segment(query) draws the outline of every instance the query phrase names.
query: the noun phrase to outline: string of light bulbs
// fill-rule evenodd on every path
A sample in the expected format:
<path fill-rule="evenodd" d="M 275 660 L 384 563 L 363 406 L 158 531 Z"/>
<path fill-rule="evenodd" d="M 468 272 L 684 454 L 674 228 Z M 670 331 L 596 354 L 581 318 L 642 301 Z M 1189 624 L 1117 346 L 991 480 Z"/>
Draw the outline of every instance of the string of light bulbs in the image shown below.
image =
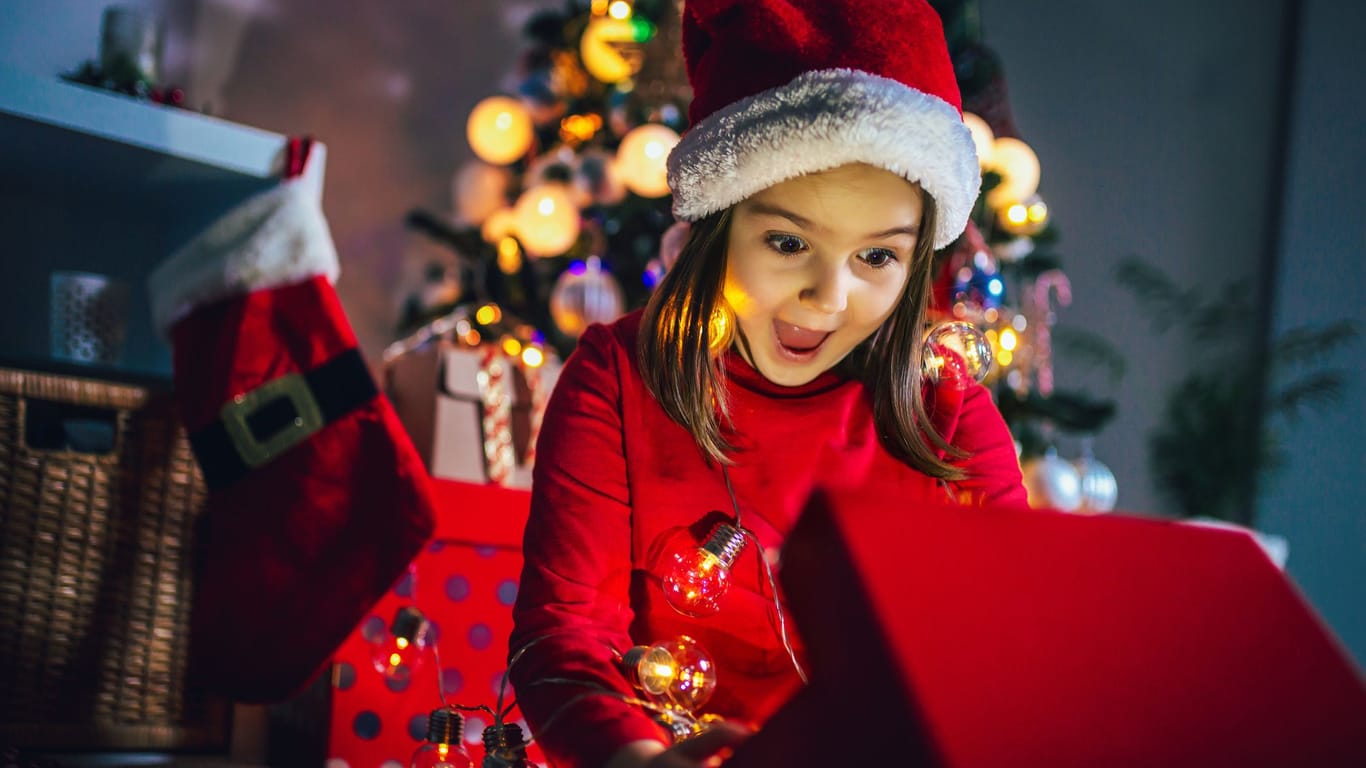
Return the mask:
<path fill-rule="evenodd" d="M 727 466 L 723 464 L 721 468 L 733 509 L 735 513 L 736 527 L 755 543 L 758 559 L 769 583 L 771 596 L 776 614 L 780 639 L 798 676 L 804 685 L 809 682 L 806 674 L 797 657 L 788 637 L 785 617 L 772 568 L 767 557 L 763 557 L 763 548 L 756 534 L 741 524 L 741 512 Z"/>
<path fill-rule="evenodd" d="M 708 715 L 699 718 L 682 708 L 664 706 L 646 699 L 627 695 L 590 681 L 568 678 L 546 677 L 532 681 L 527 685 L 527 689 L 545 685 L 569 685 L 590 689 L 574 696 L 556 708 L 526 741 L 527 745 L 533 744 L 548 731 L 553 724 L 566 712 L 581 702 L 595 696 L 609 696 L 654 713 L 656 722 L 670 731 L 675 741 L 699 733 L 705 726 L 722 719 L 718 716 Z"/>
<path fill-rule="evenodd" d="M 624 653 L 606 639 L 598 638 L 611 653 L 630 685 L 655 700 L 628 695 L 607 687 L 596 681 L 557 677 L 542 677 L 527 683 L 526 689 L 544 685 L 568 685 L 591 689 L 573 697 L 556 708 L 536 732 L 541 735 L 566 711 L 591 696 L 607 695 L 649 711 L 657 723 L 666 729 L 676 741 L 696 734 L 724 718 L 711 714 L 697 714 L 697 710 L 708 700 L 716 685 L 715 671 L 709 654 L 694 640 L 685 635 L 670 640 L 658 642 L 650 646 L 636 645 Z M 580 633 L 562 629 L 532 639 L 513 652 L 499 692 L 501 702 L 512 670 L 530 648 L 554 636 Z M 507 706 L 503 713 L 509 712 L 516 702 Z M 526 743 L 534 743 L 535 736 Z"/>
<path fill-rule="evenodd" d="M 488 715 L 493 722 L 481 731 L 485 752 L 484 767 L 489 768 L 524 768 L 529 765 L 525 753 L 526 743 L 521 725 L 505 722 L 514 704 L 503 710 L 501 692 L 497 711 L 485 705 L 452 704 L 447 698 L 442 673 L 439 644 L 433 636 L 430 622 L 416 606 L 406 605 L 397 611 L 393 622 L 385 629 L 381 629 L 372 652 L 376 668 L 389 680 L 406 680 L 421 664 L 424 651 L 431 647 L 440 706 L 428 714 L 427 735 L 409 761 L 410 768 L 471 768 L 475 764 L 463 744 L 465 720 L 463 712 L 480 712 Z"/>

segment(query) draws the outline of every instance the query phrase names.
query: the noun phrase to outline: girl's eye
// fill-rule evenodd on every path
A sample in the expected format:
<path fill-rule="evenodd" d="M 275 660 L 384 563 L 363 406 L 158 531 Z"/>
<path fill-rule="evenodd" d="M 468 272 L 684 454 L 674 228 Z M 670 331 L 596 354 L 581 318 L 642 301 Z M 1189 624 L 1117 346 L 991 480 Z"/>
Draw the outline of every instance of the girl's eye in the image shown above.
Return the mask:
<path fill-rule="evenodd" d="M 882 248 L 873 248 L 862 252 L 858 257 L 873 268 L 882 268 L 897 260 L 894 252 L 888 249 Z"/>
<path fill-rule="evenodd" d="M 782 234 L 774 234 L 768 236 L 767 241 L 772 248 L 783 254 L 796 254 L 806 249 L 806 243 L 800 238 L 792 235 Z"/>

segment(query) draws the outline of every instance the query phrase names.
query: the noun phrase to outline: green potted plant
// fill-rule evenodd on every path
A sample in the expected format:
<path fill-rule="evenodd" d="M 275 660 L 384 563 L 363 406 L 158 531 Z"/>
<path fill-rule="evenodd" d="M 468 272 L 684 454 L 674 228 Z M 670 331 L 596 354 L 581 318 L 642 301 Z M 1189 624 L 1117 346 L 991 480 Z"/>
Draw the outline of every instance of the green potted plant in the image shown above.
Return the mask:
<path fill-rule="evenodd" d="M 1270 341 L 1264 371 L 1258 369 L 1263 361 L 1247 350 L 1247 324 L 1255 314 L 1247 281 L 1233 281 L 1214 294 L 1202 288 L 1183 288 L 1159 269 L 1133 256 L 1122 261 L 1116 273 L 1120 284 L 1134 296 L 1160 334 L 1181 326 L 1201 341 L 1196 367 L 1168 389 L 1161 420 L 1148 436 L 1149 462 L 1156 487 L 1182 517 L 1219 520 L 1251 528 L 1255 526 L 1254 487 L 1259 474 L 1274 472 L 1284 465 L 1284 434 L 1304 410 L 1329 407 L 1340 399 L 1348 373 L 1327 365 L 1330 354 L 1355 340 L 1357 330 L 1350 321 L 1291 328 Z"/>

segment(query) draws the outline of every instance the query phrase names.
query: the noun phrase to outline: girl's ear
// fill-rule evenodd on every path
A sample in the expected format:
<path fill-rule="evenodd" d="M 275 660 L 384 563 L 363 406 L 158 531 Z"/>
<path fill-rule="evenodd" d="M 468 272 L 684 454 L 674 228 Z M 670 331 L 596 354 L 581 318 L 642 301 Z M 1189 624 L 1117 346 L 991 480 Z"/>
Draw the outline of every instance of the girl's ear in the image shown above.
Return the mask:
<path fill-rule="evenodd" d="M 665 272 L 672 269 L 678 258 L 684 246 L 688 241 L 691 231 L 691 223 L 686 221 L 677 221 L 666 230 L 661 237 L 658 257 Z"/>

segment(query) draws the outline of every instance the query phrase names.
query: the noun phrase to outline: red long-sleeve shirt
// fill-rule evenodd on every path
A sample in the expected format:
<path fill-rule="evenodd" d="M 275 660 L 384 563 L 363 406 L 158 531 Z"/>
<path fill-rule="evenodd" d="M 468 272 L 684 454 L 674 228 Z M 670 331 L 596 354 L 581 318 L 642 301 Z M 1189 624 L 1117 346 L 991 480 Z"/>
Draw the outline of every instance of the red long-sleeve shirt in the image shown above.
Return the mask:
<path fill-rule="evenodd" d="M 706 460 L 688 431 L 672 421 L 644 387 L 635 358 L 640 312 L 587 330 L 561 373 L 539 435 L 531 511 L 524 539 L 525 562 L 514 612 L 513 650 L 539 638 L 512 668 L 510 676 L 529 724 L 556 766 L 599 766 L 628 741 L 665 737 L 640 708 L 609 695 L 585 694 L 597 687 L 635 695 L 620 672 L 614 652 L 686 634 L 698 639 L 714 658 L 718 678 L 716 694 L 703 710 L 758 725 L 802 685 L 777 632 L 773 599 L 759 557 L 774 558 L 814 486 L 873 485 L 890 503 L 913 504 L 917 498 L 944 499 L 940 483 L 900 462 L 881 446 L 863 384 L 829 372 L 800 387 L 775 386 L 734 353 L 726 355 L 731 412 L 739 445 L 730 472 L 744 525 L 758 535 L 762 553 L 750 542 L 732 568 L 731 586 L 718 615 L 702 619 L 684 617 L 665 604 L 659 582 L 675 549 L 701 545 L 715 521 L 734 517 L 721 467 Z M 934 424 L 949 441 L 971 455 L 959 462 L 970 476 L 953 490 L 983 501 L 1024 504 L 1025 495 L 1010 436 L 986 389 L 976 384 L 962 391 L 943 386 L 931 394 Z"/>

